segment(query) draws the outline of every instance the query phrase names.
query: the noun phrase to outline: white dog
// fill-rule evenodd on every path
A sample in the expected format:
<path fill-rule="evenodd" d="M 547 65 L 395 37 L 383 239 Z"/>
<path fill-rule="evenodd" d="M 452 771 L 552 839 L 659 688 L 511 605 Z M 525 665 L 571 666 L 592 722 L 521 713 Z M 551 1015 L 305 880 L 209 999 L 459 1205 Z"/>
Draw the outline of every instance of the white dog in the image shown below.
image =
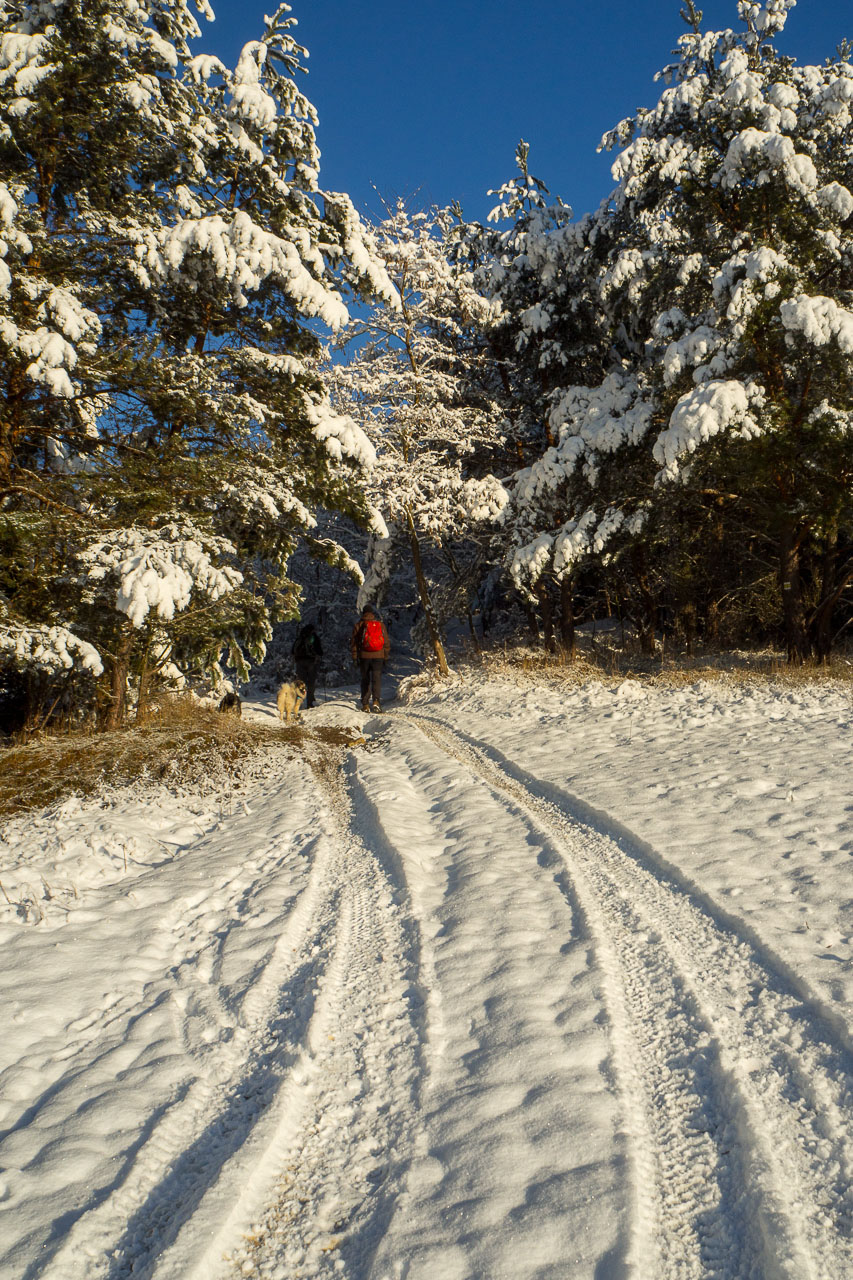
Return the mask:
<path fill-rule="evenodd" d="M 307 695 L 306 685 L 300 679 L 292 683 L 285 683 L 279 688 L 277 696 L 277 703 L 279 718 L 289 724 L 291 713 L 294 717 L 294 721 L 298 721 L 300 708 Z"/>

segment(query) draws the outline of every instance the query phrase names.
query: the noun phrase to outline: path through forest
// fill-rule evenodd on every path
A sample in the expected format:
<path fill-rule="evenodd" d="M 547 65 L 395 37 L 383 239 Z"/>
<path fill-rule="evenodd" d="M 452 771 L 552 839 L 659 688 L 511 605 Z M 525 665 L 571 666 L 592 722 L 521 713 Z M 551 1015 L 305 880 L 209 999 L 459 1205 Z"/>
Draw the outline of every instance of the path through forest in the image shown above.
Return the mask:
<path fill-rule="evenodd" d="M 112 950 L 110 999 L 92 997 L 97 984 L 78 982 L 77 1004 L 51 1016 L 4 1078 L 24 1096 L 27 1078 L 40 1083 L 7 1120 L 0 1155 L 21 1173 L 36 1169 L 44 1203 L 5 1254 L 3 1275 L 50 1278 L 350 1277 L 355 1280 L 528 1280 L 704 1277 L 845 1280 L 853 1273 L 853 1057 L 844 1019 L 760 935 L 612 812 L 592 807 L 501 733 L 485 736 L 475 717 L 463 731 L 450 705 L 428 701 L 365 720 L 364 743 L 347 754 L 341 769 L 287 765 L 286 782 L 261 786 L 239 811 L 198 836 L 173 861 L 141 872 L 124 916 L 88 899 L 58 932 L 70 970 L 95 963 L 92 936 Z"/>

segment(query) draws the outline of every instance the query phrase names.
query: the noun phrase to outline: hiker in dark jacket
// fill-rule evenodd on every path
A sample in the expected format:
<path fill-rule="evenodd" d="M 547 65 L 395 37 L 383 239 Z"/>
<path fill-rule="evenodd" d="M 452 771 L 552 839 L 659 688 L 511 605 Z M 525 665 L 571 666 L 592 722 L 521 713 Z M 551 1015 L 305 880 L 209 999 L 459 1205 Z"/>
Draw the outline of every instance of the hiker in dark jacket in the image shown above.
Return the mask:
<path fill-rule="evenodd" d="M 313 624 L 309 623 L 302 627 L 297 637 L 292 650 L 295 664 L 296 677 L 304 681 L 306 689 L 305 709 L 315 706 L 315 693 L 318 669 L 323 653 L 319 637 Z"/>
<path fill-rule="evenodd" d="M 381 680 L 382 668 L 390 652 L 390 641 L 387 629 L 373 606 L 366 606 L 351 635 L 351 651 L 353 659 L 359 666 L 361 677 L 361 706 L 363 711 L 381 711 Z"/>

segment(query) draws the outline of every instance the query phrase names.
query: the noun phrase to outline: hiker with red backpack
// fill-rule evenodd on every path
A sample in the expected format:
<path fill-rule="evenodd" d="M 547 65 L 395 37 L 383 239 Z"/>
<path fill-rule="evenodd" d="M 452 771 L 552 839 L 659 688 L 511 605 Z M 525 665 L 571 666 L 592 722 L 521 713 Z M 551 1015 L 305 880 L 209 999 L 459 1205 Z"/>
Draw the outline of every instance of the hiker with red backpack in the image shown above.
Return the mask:
<path fill-rule="evenodd" d="M 375 609 L 369 605 L 364 608 L 351 636 L 351 650 L 354 661 L 359 665 L 361 677 L 361 707 L 364 712 L 371 710 L 381 712 L 381 679 L 382 667 L 390 652 L 390 641 L 387 629 Z"/>

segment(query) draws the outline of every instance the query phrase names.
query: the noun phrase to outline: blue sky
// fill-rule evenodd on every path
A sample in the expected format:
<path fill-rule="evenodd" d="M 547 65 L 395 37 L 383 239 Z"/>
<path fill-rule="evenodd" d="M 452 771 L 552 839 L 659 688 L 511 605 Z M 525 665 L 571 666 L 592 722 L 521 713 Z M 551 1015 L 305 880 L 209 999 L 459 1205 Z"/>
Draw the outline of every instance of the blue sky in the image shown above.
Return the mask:
<path fill-rule="evenodd" d="M 652 105 L 661 91 L 652 76 L 668 62 L 678 36 L 686 29 L 679 16 L 681 0 L 530 0 L 510 4 L 503 0 L 434 0 L 429 4 L 403 0 L 291 0 L 297 37 L 310 53 L 303 89 L 319 111 L 318 139 L 322 154 L 321 187 L 348 192 L 362 212 L 379 212 L 374 185 L 385 198 L 407 197 L 422 205 L 460 200 L 468 217 L 484 219 L 493 202 L 485 194 L 513 174 L 515 145 L 522 136 L 531 145 L 530 169 L 580 214 L 594 207 L 610 188 L 609 157 L 595 153 L 600 136 L 639 105 Z M 823 62 L 846 34 L 853 40 L 853 0 L 798 0 L 778 45 L 801 62 Z M 233 64 L 241 44 L 261 34 L 264 13 L 273 11 L 276 0 L 211 0 L 218 20 L 204 29 L 202 44 Z M 705 27 L 738 26 L 736 0 L 710 0 L 702 6 Z"/>

